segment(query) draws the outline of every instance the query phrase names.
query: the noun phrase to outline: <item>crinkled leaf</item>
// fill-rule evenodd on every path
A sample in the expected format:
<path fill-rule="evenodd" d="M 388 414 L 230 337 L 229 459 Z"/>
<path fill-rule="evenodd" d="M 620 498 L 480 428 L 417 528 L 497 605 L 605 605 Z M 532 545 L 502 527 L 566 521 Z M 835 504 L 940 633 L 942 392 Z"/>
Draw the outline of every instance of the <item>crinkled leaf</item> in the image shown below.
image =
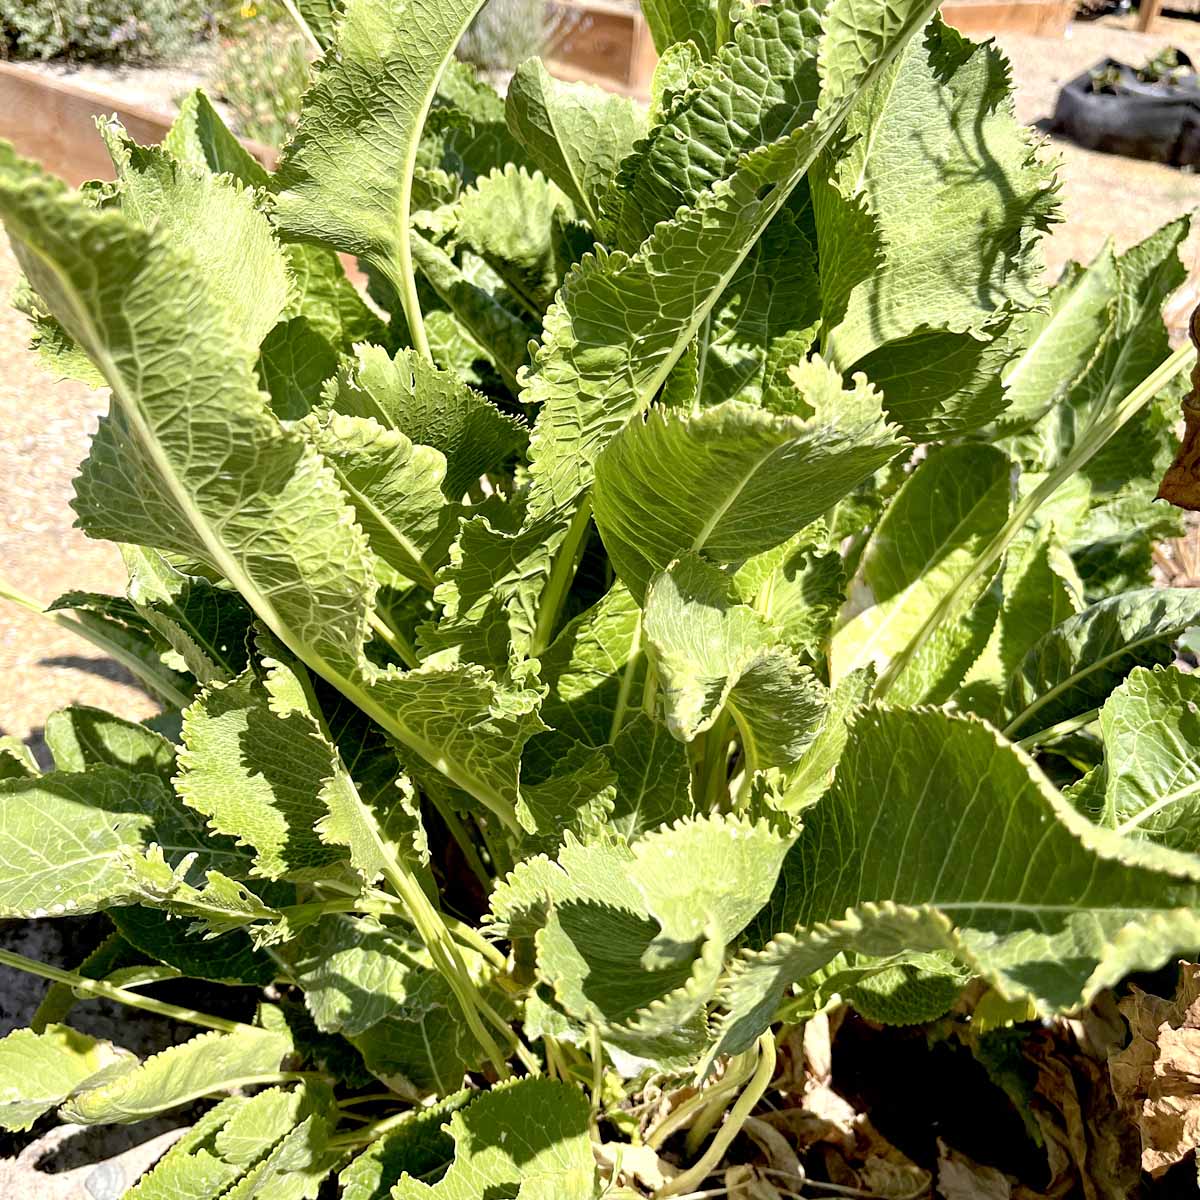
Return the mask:
<path fill-rule="evenodd" d="M 858 90 L 876 79 L 931 12 L 927 2 L 886 7 L 871 0 L 834 0 L 825 14 L 826 33 L 816 54 L 824 83 L 816 117 L 779 140 L 749 147 L 733 172 L 662 226 L 631 257 L 622 252 L 586 258 L 569 276 L 545 319 L 542 344 L 527 375 L 523 401 L 541 406 L 530 449 L 533 484 L 529 510 L 535 519 L 574 503 L 591 482 L 595 457 L 621 428 L 648 405 L 754 245 L 820 151 L 839 130 Z M 878 31 L 868 43 L 858 32 L 866 25 Z"/>
<path fill-rule="evenodd" d="M 175 245 L 198 264 L 200 281 L 215 305 L 227 313 L 236 333 L 230 342 L 239 348 L 256 349 L 282 314 L 289 296 L 289 279 L 285 259 L 264 215 L 256 209 L 252 192 L 237 181 L 184 165 L 160 148 L 137 146 L 117 122 L 101 120 L 100 127 L 112 157 L 118 180 L 119 207 L 126 216 Z"/>
<path fill-rule="evenodd" d="M 1007 708 L 1010 718 L 1004 732 L 1011 737 L 1025 737 L 1098 706 L 1133 668 L 1171 662 L 1174 642 L 1187 628 L 1200 622 L 1200 593 L 1184 588 L 1135 590 L 1100 602 L 1063 621 L 1032 646 L 1009 683 Z"/>
<path fill-rule="evenodd" d="M 1035 241 L 1054 218 L 1056 186 L 1050 168 L 1037 160 L 1030 131 L 1014 118 L 1008 65 L 995 45 L 972 43 L 938 20 L 862 92 L 846 123 L 847 151 L 829 162 L 822 187 L 814 187 L 814 205 L 839 210 L 865 205 L 879 231 L 884 263 L 852 288 L 846 313 L 822 344 L 837 366 L 845 370 L 883 343 L 910 335 L 920 326 L 957 332 L 980 331 L 999 307 L 1028 306 L 1037 299 L 1041 264 Z M 839 228 L 836 220 L 826 219 L 833 232 Z"/>
<path fill-rule="evenodd" d="M 9 1131 L 29 1130 L 40 1116 L 69 1097 L 74 1090 L 108 1066 L 128 1060 L 127 1052 L 60 1024 L 51 1024 L 38 1034 L 29 1029 L 16 1029 L 0 1040 L 0 1126 Z"/>
<path fill-rule="evenodd" d="M 315 827 L 327 814 L 321 790 L 337 769 L 332 752 L 311 719 L 300 713 L 283 714 L 273 709 L 268 691 L 250 673 L 231 683 L 212 685 L 184 714 L 184 746 L 177 788 L 182 801 L 208 818 L 211 826 L 255 850 L 255 873 L 266 878 L 318 878 L 343 856 L 341 848 L 332 848 L 319 837 Z"/>
<path fill-rule="evenodd" d="M 540 60 L 534 59 L 520 65 L 509 84 L 505 108 L 507 124 L 537 167 L 571 199 L 581 217 L 587 220 L 594 230 L 598 228 L 600 201 L 621 163 L 645 129 L 645 115 L 634 101 L 589 84 L 560 82 L 552 77 Z"/>
<path fill-rule="evenodd" d="M 391 1191 L 393 1200 L 476 1200 L 483 1195 L 524 1195 L 529 1187 L 548 1189 L 539 1194 L 565 1200 L 592 1200 L 596 1187 L 596 1172 L 588 1132 L 590 1105 L 584 1093 L 573 1086 L 548 1079 L 527 1079 L 495 1087 L 451 1115 L 448 1128 L 455 1145 L 454 1161 L 440 1183 L 430 1186 L 405 1173 Z"/>
<path fill-rule="evenodd" d="M 438 563 L 435 548 L 443 522 L 444 498 L 442 488 L 446 470 L 445 456 L 432 447 L 415 445 L 408 437 L 369 418 L 346 416 L 334 413 L 327 421 L 306 423 L 306 430 L 325 461 L 329 463 L 353 506 L 373 552 L 407 579 L 431 588 Z"/>
<path fill-rule="evenodd" d="M 335 411 L 371 419 L 408 437 L 415 444 L 433 447 L 446 457 L 446 473 L 442 486 L 447 500 L 458 500 L 486 472 L 500 466 L 524 441 L 525 429 L 517 419 L 503 414 L 478 393 L 461 383 L 452 372 L 438 369 L 410 350 L 399 350 L 393 359 L 381 347 L 361 346 L 356 349 L 356 363 L 339 374 L 331 402 Z"/>
<path fill-rule="evenodd" d="M 689 741 L 711 726 L 726 705 L 737 723 L 749 761 L 760 767 L 782 767 L 792 764 L 815 734 L 825 703 L 825 690 L 810 669 L 799 664 L 788 649 L 774 644 L 773 631 L 758 612 L 734 601 L 728 576 L 691 554 L 654 579 L 646 601 L 645 638 L 660 681 L 668 729 L 680 740 Z"/>
<path fill-rule="evenodd" d="M 817 47 L 820 24 L 819 13 L 801 0 L 787 0 L 767 6 L 747 7 L 733 32 L 733 41 L 721 48 L 711 63 L 697 71 L 682 92 L 623 165 L 603 205 L 612 244 L 632 253 L 650 234 L 659 222 L 672 219 L 680 206 L 694 204 L 702 193 L 732 172 L 739 156 L 754 147 L 780 139 L 815 116 L 820 89 Z M 660 10 L 685 8 L 681 5 L 659 4 Z M 711 42 L 704 57 L 714 58 Z M 689 41 L 687 35 L 672 41 Z"/>
<path fill-rule="evenodd" d="M 555 259 L 555 217 L 572 219 L 574 211 L 568 196 L 539 172 L 531 174 L 511 164 L 480 179 L 460 197 L 456 209 L 455 241 L 465 242 L 496 271 L 511 292 L 518 297 L 532 317 L 539 320 L 561 282 Z"/>
<path fill-rule="evenodd" d="M 1043 1013 L 1074 1009 L 1133 970 L 1153 968 L 1196 940 L 1200 926 L 1194 914 L 1200 881 L 1196 860 L 1095 828 L 1071 808 L 1031 761 L 979 721 L 934 711 L 874 709 L 857 719 L 831 793 L 805 813 L 804 828 L 788 855 L 775 896 L 758 920 L 762 935 L 777 934 L 761 951 L 746 952 L 725 991 L 719 1053 L 746 1049 L 769 1022 L 788 984 L 815 972 L 843 950 L 881 956 L 907 951 L 948 951 L 1009 996 L 1030 995 Z"/>
<path fill-rule="evenodd" d="M 291 1049 L 290 1039 L 283 1033 L 245 1026 L 234 1033 L 205 1033 L 148 1058 L 140 1064 L 126 1059 L 76 1090 L 61 1110 L 66 1119 L 84 1124 L 131 1123 L 228 1088 L 245 1086 L 247 1082 L 278 1073 L 282 1059 Z"/>
<path fill-rule="evenodd" d="M 798 416 L 775 415 L 732 401 L 690 417 L 656 409 L 645 420 L 632 422 L 607 446 L 596 462 L 595 518 L 616 571 L 640 599 L 651 576 L 687 551 L 696 551 L 719 563 L 737 563 L 782 543 L 835 504 L 906 445 L 883 419 L 879 396 L 860 376 L 852 390 L 843 391 L 839 376 L 817 359 L 793 367 Z"/>

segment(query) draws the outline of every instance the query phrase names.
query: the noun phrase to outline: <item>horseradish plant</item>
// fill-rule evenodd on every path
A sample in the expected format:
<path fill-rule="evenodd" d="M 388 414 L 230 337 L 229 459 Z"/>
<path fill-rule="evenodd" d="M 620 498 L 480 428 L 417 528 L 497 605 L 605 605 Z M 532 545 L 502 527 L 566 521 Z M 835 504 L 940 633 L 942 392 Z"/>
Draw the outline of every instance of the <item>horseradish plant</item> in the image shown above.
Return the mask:
<path fill-rule="evenodd" d="M 973 977 L 1040 1015 L 1072 1011 L 1104 987 L 1200 944 L 1200 680 L 1171 667 L 1173 639 L 1200 619 L 1200 592 L 1150 589 L 1150 543 L 1175 525 L 1152 500 L 1191 351 L 1170 353 L 1159 310 L 1181 278 L 1182 220 L 1043 289 L 1038 239 L 1055 218 L 1055 181 L 1011 109 L 1005 60 L 941 24 L 930 0 L 646 4 L 662 58 L 649 108 L 521 66 L 503 100 L 450 57 L 479 0 L 354 0 L 311 24 L 327 51 L 276 173 L 267 175 L 195 94 L 161 147 L 144 147 L 102 122 L 117 178 L 73 193 L 6 149 L 0 159 L 0 211 L 28 283 L 20 298 L 55 369 L 109 388 L 112 402 L 75 484 L 82 530 L 120 544 L 130 575 L 125 597 L 68 593 L 47 614 L 109 650 L 163 700 L 164 714 L 143 726 L 80 707 L 47 718 L 48 772 L 12 743 L 3 752 L 0 900 L 7 918 L 106 912 L 113 932 L 71 972 L 3 953 L 0 960 L 55 981 L 31 1027 L 0 1041 L 0 1120 L 22 1130 L 53 1108 L 76 1123 L 129 1122 L 203 1097 L 219 1100 L 129 1196 L 386 1198 L 577 1200 L 636 1185 L 620 1169 L 598 1174 L 592 1143 L 694 1133 L 663 1196 L 700 1187 L 773 1080 L 774 1028 L 841 997 L 881 1021 L 935 1018 Z M 206 1030 L 143 1062 L 64 1023 L 76 996 L 105 996 Z M 646 1086 L 706 1082 L 659 1127 L 639 1127 L 635 1101 Z M 230 986 L 220 1014 L 181 1009 L 180 976 Z M 374 302 L 361 299 L 338 254 L 358 259 Z"/>

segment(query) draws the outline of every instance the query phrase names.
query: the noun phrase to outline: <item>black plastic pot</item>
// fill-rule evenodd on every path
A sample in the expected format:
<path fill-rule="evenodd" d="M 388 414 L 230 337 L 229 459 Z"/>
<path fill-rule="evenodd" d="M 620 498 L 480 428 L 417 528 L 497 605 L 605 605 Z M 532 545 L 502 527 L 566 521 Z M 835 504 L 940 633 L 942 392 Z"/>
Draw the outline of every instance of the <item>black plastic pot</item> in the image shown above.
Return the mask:
<path fill-rule="evenodd" d="M 1177 83 L 1148 83 L 1138 80 L 1133 67 L 1108 58 L 1066 84 L 1060 92 L 1050 129 L 1086 148 L 1181 166 L 1200 164 L 1200 77 L 1190 73 Z M 1094 91 L 1093 74 L 1115 67 L 1121 78 L 1111 90 Z M 1185 54 L 1179 54 L 1180 65 L 1191 66 Z"/>

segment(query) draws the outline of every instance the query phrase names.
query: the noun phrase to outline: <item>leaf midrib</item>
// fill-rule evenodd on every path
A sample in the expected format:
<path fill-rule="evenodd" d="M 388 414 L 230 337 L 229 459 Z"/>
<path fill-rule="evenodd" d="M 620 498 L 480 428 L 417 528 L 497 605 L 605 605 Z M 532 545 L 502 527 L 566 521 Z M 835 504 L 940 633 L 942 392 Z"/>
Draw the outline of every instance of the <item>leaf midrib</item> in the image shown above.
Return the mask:
<path fill-rule="evenodd" d="M 279 613 L 209 528 L 209 523 L 192 500 L 146 422 L 138 404 L 126 396 L 127 383 L 112 359 L 73 282 L 41 248 L 28 239 L 21 239 L 58 280 L 94 346 L 96 358 L 124 414 L 132 421 L 141 441 L 189 523 L 213 557 L 213 563 L 285 645 L 379 723 L 411 747 L 438 770 L 504 818 L 512 807 L 488 785 L 459 771 L 425 739 L 399 721 L 370 696 L 366 689 L 356 680 L 336 669 L 309 644 L 291 636 Z"/>

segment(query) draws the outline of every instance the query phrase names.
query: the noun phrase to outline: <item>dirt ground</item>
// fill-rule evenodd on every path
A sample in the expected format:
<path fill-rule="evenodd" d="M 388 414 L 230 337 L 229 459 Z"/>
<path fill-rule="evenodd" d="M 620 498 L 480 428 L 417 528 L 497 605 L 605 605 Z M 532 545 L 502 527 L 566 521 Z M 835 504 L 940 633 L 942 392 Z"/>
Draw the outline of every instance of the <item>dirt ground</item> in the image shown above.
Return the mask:
<path fill-rule="evenodd" d="M 37 600 L 46 603 L 68 587 L 116 591 L 123 581 L 119 558 L 111 547 L 88 540 L 72 527 L 70 482 L 104 401 L 78 384 L 54 381 L 25 348 L 25 319 L 7 308 L 0 308 L 0 576 Z M 1169 219 L 1200 204 L 1200 175 L 1087 151 L 1058 140 L 1048 140 L 1047 151 L 1061 160 L 1065 222 L 1053 231 L 1046 248 L 1048 264 L 1055 274 L 1068 259 L 1092 257 L 1110 235 L 1121 249 L 1139 240 Z M 72 702 L 100 705 L 137 720 L 152 714 L 156 707 L 118 667 L 42 618 L 9 605 L 0 605 L 0 731 L 35 741 L 46 713 Z M 1050 116 L 1060 85 L 1107 54 L 1138 65 L 1164 44 L 1186 48 L 1200 62 L 1200 21 L 1160 19 L 1153 35 L 1137 34 L 1129 17 L 1073 23 L 1065 40 L 1002 33 L 997 39 L 1012 61 L 1018 117 L 1033 124 Z M 163 99 L 187 85 L 172 74 L 141 77 L 127 70 L 119 85 L 144 104 Z M 16 265 L 6 244 L 0 247 L 0 295 L 9 295 L 16 280 Z M 1182 331 L 1186 297 L 1172 307 L 1172 324 Z M 1193 264 L 1193 278 L 1200 281 L 1200 260 Z"/>

